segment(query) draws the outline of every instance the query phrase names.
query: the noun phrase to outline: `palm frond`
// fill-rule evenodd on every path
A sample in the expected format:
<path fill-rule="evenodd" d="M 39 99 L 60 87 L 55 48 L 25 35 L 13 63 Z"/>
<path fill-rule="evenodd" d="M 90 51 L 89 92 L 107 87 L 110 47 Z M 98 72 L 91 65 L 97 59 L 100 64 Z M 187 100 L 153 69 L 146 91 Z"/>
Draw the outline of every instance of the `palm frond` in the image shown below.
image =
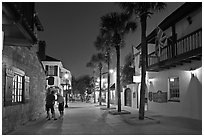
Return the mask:
<path fill-rule="evenodd" d="M 166 3 L 160 2 L 122 2 L 118 4 L 120 8 L 121 7 L 125 12 L 125 13 L 132 14 L 130 15 L 136 14 L 140 16 L 146 14 L 146 16 L 151 16 L 151 14 L 154 14 L 152 13 L 160 11 L 164 9 L 165 9 L 166 5 Z"/>

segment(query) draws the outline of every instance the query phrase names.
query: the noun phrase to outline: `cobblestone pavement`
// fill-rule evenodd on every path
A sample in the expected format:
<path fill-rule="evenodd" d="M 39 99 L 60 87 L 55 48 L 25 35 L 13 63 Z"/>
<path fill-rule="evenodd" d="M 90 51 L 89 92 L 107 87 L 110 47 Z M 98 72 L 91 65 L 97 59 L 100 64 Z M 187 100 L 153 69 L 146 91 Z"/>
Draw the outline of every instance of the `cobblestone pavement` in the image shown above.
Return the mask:
<path fill-rule="evenodd" d="M 147 117 L 143 120 L 138 120 L 138 113 L 136 110 L 125 107 L 121 108 L 131 112 L 131 114 L 127 114 L 113 115 L 108 112 L 114 109 L 105 109 L 104 110 L 105 106 L 100 106 L 96 104 L 77 102 L 74 103 L 70 103 L 68 109 L 65 109 L 65 114 L 63 119 L 53 120 L 46 120 L 45 117 L 39 119 L 35 121 L 29 122 L 26 125 L 19 128 L 15 131 L 9 134 L 14 135 L 191 135 L 202 134 L 202 122 L 197 120 L 190 119 L 179 117 L 169 117 L 153 114 L 155 113 L 146 113 Z"/>

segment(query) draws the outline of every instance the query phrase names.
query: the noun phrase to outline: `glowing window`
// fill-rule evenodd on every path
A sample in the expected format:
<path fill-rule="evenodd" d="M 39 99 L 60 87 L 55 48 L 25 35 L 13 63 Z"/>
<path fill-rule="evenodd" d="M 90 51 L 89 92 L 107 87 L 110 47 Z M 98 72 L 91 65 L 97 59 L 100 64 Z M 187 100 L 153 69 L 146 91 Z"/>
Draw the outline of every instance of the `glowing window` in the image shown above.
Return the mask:
<path fill-rule="evenodd" d="M 180 98 L 179 83 L 179 77 L 172 77 L 174 78 L 169 78 L 169 101 L 173 101 L 180 102 Z"/>
<path fill-rule="evenodd" d="M 23 85 L 22 87 L 23 83 L 23 77 L 21 75 L 15 74 L 14 73 L 13 83 L 12 98 L 12 102 L 22 102 L 23 101 L 22 97 L 23 99 Z"/>

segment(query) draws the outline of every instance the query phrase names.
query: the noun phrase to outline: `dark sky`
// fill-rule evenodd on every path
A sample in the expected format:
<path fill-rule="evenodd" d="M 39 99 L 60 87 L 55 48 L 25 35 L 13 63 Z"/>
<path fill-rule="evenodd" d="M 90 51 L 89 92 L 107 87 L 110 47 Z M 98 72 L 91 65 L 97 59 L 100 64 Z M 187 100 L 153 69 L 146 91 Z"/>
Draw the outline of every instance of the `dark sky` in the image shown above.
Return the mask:
<path fill-rule="evenodd" d="M 36 5 L 36 10 L 43 26 L 45 30 L 39 34 L 40 40 L 45 40 L 47 45 L 46 54 L 62 61 L 63 65 L 66 69 L 70 70 L 72 74 L 76 77 L 87 74 L 92 74 L 92 70 L 86 67 L 86 63 L 90 61 L 91 56 L 97 52 L 94 46 L 94 42 L 99 32 L 100 17 L 108 13 L 116 11 L 121 11 L 118 6 L 114 3 L 110 2 L 73 2 L 37 2 Z M 147 33 L 148 35 L 162 20 L 176 9 L 184 3 L 167 2 L 167 7 L 164 11 L 155 14 L 148 20 Z M 131 45 L 138 45 L 140 42 L 140 25 L 138 22 L 138 27 L 135 33 L 129 34 L 126 37 L 126 47 L 121 50 L 121 64 L 123 64 L 124 58 L 127 54 L 131 52 Z M 112 68 L 116 67 L 115 54 L 113 55 Z"/>

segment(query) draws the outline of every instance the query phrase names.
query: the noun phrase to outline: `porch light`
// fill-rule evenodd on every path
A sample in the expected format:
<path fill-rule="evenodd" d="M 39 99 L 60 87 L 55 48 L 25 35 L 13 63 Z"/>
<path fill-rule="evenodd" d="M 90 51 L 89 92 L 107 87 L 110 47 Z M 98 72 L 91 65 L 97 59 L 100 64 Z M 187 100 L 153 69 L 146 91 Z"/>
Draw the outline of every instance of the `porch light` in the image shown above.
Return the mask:
<path fill-rule="evenodd" d="M 150 78 L 148 79 L 149 83 L 153 83 L 151 82 L 155 79 L 152 78 Z"/>
<path fill-rule="evenodd" d="M 174 82 L 174 78 L 170 78 L 170 82 Z"/>
<path fill-rule="evenodd" d="M 191 74 L 191 77 L 195 77 L 196 75 L 196 69 L 190 68 L 190 70 L 189 70 Z"/>

